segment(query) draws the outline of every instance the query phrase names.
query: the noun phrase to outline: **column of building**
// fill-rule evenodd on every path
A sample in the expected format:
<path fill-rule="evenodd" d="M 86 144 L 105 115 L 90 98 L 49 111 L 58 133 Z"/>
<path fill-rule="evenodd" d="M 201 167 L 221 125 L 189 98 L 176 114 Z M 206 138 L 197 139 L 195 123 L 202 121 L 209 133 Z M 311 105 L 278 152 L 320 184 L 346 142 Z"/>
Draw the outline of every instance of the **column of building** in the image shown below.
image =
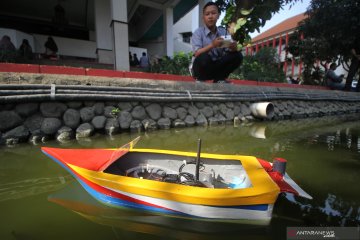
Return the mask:
<path fill-rule="evenodd" d="M 95 14 L 96 36 L 98 61 L 101 63 L 114 64 L 114 68 L 117 70 L 123 70 L 127 71 L 130 69 L 128 56 L 129 52 L 128 12 L 127 9 L 127 1 L 121 0 L 95 0 Z M 166 55 L 172 58 L 174 50 L 174 42 L 173 32 L 174 16 L 173 9 L 179 1 L 171 1 L 168 3 L 162 5 L 153 3 L 149 1 L 143 0 L 137 4 L 144 4 L 147 6 L 151 7 L 155 4 L 157 9 L 161 9 L 163 13 L 164 24 L 163 43 Z M 199 0 L 199 25 L 202 25 L 202 7 L 210 0 Z"/>
<path fill-rule="evenodd" d="M 110 25 L 112 30 L 113 42 L 114 60 L 114 66 L 116 70 L 123 70 L 128 71 L 130 68 L 129 57 L 129 45 L 128 28 L 127 5 L 127 1 L 119 0 L 111 0 L 111 14 L 112 20 Z"/>
<path fill-rule="evenodd" d="M 164 47 L 166 50 L 166 55 L 170 57 L 172 57 L 173 56 L 174 48 L 173 26 L 174 22 L 173 15 L 173 8 L 171 7 L 166 7 L 163 9 L 164 21 Z"/>
<path fill-rule="evenodd" d="M 111 19 L 111 8 L 109 0 L 95 0 L 94 4 L 95 16 L 96 41 L 97 46 L 96 51 L 99 63 L 110 64 L 114 64 L 114 57 L 113 52 L 111 28 L 110 29 Z"/>

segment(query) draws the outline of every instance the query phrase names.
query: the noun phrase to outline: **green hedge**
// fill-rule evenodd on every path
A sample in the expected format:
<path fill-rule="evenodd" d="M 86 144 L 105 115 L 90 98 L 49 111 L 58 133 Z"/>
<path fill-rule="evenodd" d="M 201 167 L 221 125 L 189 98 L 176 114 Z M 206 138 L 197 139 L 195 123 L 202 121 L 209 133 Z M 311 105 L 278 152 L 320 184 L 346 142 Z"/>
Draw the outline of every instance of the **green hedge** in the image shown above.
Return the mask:
<path fill-rule="evenodd" d="M 232 73 L 229 77 L 231 79 L 240 79 L 253 80 L 267 82 L 286 82 L 286 77 L 283 71 L 282 65 L 279 64 L 279 59 L 275 49 L 269 48 L 262 48 L 258 53 L 253 56 L 246 56 L 244 57 L 242 65 Z M 150 71 L 156 73 L 161 73 L 190 76 L 189 67 L 192 57 L 192 53 L 187 53 L 179 52 L 174 55 L 173 59 L 168 57 L 164 57 L 160 59 L 158 63 L 153 64 Z"/>

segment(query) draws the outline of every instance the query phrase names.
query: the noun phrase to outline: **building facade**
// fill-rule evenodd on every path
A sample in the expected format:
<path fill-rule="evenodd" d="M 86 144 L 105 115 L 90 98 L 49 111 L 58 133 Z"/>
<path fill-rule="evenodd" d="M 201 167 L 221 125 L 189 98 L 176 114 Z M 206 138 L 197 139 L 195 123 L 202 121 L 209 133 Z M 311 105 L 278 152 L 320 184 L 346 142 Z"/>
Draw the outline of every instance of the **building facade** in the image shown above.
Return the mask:
<path fill-rule="evenodd" d="M 295 32 L 298 26 L 307 16 L 303 13 L 297 15 L 287 19 L 253 38 L 250 46 L 247 46 L 244 50 L 244 55 L 251 55 L 255 54 L 262 48 L 266 47 L 270 47 L 275 48 L 279 56 L 280 66 L 283 70 L 286 76 L 290 76 L 294 78 L 300 77 L 303 69 L 303 63 L 299 60 L 295 58 L 289 53 L 285 50 L 288 45 L 289 39 Z"/>
<path fill-rule="evenodd" d="M 41 54 L 45 51 L 44 44 L 48 36 L 53 36 L 59 48 L 59 55 L 70 57 L 94 59 L 100 63 L 113 64 L 116 70 L 129 70 L 129 61 L 128 56 L 130 47 L 135 48 L 146 49 L 149 55 L 163 55 L 172 56 L 176 50 L 174 46 L 174 27 L 180 19 L 189 20 L 183 17 L 199 5 L 196 15 L 199 17 L 194 26 L 198 26 L 202 13 L 201 8 L 209 0 L 38 0 L 28 1 L 14 0 L 6 3 L 0 9 L 0 37 L 8 34 L 18 49 L 23 39 L 28 39 L 35 53 Z M 189 38 L 189 29 L 180 33 L 183 38 Z M 191 16 L 192 25 L 194 23 Z"/>

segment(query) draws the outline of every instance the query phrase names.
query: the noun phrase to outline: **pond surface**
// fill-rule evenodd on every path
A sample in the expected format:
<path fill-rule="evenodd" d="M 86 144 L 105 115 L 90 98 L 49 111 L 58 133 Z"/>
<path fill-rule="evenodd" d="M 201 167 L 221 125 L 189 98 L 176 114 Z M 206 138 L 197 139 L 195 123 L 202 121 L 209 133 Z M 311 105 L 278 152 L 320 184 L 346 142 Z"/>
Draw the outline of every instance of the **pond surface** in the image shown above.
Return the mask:
<path fill-rule="evenodd" d="M 126 133 L 110 137 L 99 135 L 92 138 L 60 144 L 56 140 L 39 145 L 22 144 L 11 148 L 7 147 L 0 147 L 0 240 L 15 239 L 124 239 L 218 239 L 222 238 L 233 239 L 286 239 L 286 226 L 360 226 L 360 125 L 359 116 L 346 116 L 341 118 L 328 117 L 324 118 L 250 124 L 238 126 L 229 125 L 205 128 L 201 127 L 140 133 L 141 139 L 136 146 L 140 148 L 157 148 L 184 151 L 197 151 L 197 139 L 202 138 L 202 152 L 225 154 L 253 155 L 271 161 L 275 156 L 288 159 L 287 172 L 306 192 L 313 196 L 313 200 L 295 198 L 291 195 L 280 195 L 274 207 L 273 218 L 269 226 L 252 226 L 241 224 L 217 224 L 161 217 L 142 213 L 109 208 L 93 200 L 66 171 L 40 151 L 40 146 L 51 146 L 67 148 L 108 148 L 119 147 L 139 135 Z"/>

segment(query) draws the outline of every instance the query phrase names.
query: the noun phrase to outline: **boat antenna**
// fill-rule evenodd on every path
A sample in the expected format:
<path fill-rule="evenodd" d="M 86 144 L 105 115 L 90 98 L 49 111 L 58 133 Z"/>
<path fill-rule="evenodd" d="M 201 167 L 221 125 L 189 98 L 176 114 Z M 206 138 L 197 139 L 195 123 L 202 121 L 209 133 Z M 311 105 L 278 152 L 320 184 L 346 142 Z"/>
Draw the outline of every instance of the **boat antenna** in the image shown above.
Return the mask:
<path fill-rule="evenodd" d="M 200 161 L 201 145 L 201 139 L 198 139 L 198 149 L 197 153 L 196 166 L 196 170 L 195 177 L 196 181 L 199 181 L 199 177 Z"/>

